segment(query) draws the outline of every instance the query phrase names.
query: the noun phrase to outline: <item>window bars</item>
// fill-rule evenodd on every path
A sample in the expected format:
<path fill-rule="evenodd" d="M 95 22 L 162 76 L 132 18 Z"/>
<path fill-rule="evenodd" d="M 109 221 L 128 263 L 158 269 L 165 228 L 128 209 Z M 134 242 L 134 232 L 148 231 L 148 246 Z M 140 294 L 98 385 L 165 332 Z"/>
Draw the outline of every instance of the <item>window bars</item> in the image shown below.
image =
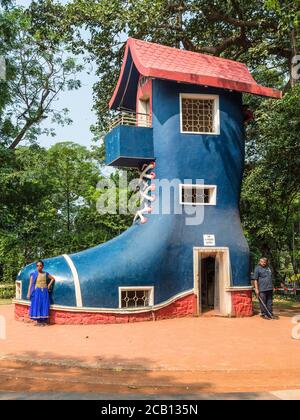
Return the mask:
<path fill-rule="evenodd" d="M 197 184 L 193 185 L 180 184 L 180 203 L 184 205 L 216 205 L 217 193 L 217 186 L 205 185 L 201 185 Z"/>
<path fill-rule="evenodd" d="M 210 190 L 207 188 L 187 187 L 185 185 L 182 189 L 182 201 L 183 203 L 192 204 L 197 204 L 202 203 L 209 204 L 210 202 Z"/>
<path fill-rule="evenodd" d="M 199 133 L 214 133 L 215 131 L 214 117 L 215 111 L 215 99 L 194 98 L 182 97 L 182 132 Z"/>
<path fill-rule="evenodd" d="M 150 306 L 150 295 L 151 291 L 150 289 L 147 289 L 143 290 L 122 290 L 121 293 L 121 308 L 135 308 L 146 307 Z"/>

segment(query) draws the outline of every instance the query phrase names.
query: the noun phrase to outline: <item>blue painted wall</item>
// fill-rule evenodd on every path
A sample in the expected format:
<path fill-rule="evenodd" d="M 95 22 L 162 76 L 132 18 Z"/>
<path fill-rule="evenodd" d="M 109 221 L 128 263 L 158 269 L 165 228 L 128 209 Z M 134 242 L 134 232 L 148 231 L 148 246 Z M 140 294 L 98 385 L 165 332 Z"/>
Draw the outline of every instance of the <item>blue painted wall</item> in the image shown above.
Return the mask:
<path fill-rule="evenodd" d="M 193 246 L 203 246 L 203 234 L 216 234 L 216 246 L 229 247 L 232 272 L 232 286 L 249 286 L 249 249 L 241 228 L 239 212 L 239 202 L 244 160 L 244 134 L 242 110 L 242 95 L 211 88 L 207 89 L 168 81 L 153 80 L 153 147 L 157 164 L 156 173 L 158 179 L 176 180 L 174 191 L 175 201 L 179 208 L 179 183 L 188 179 L 194 182 L 200 178 L 207 184 L 218 185 L 217 206 L 205 206 L 203 223 L 193 226 L 187 226 L 187 214 L 163 214 L 157 209 L 164 196 L 162 191 L 158 191 L 159 200 L 154 204 L 157 214 L 149 215 L 149 221 L 144 225 L 136 224 L 120 236 L 107 243 L 71 256 L 79 275 L 84 307 L 117 308 L 119 304 L 118 287 L 123 286 L 155 286 L 155 304 L 160 303 L 181 292 L 192 289 L 194 285 L 193 270 Z M 221 124 L 221 136 L 203 135 L 180 134 L 179 93 L 191 93 L 220 94 Z M 61 268 L 57 266 L 57 258 L 46 261 L 46 270 L 58 277 L 53 296 L 55 303 L 70 305 L 74 302 L 74 291 L 69 280 L 70 273 L 66 269 L 64 261 L 60 260 Z M 26 284 L 30 268 L 21 273 L 20 277 Z"/>
<path fill-rule="evenodd" d="M 132 126 L 121 126 L 121 125 L 114 128 L 105 138 L 106 160 L 107 165 L 121 166 L 126 166 L 135 167 L 139 167 L 143 159 L 146 160 L 150 160 L 154 158 L 153 137 L 153 129 L 149 128 Z"/>
<path fill-rule="evenodd" d="M 232 286 L 244 286 L 249 285 L 249 248 L 242 231 L 239 212 L 239 204 L 245 154 L 245 137 L 242 110 L 242 95 L 238 93 L 228 92 L 218 89 L 206 88 L 173 82 L 155 80 L 153 86 L 153 108 L 154 150 L 156 158 L 158 179 L 177 179 L 181 181 L 188 180 L 195 182 L 201 178 L 207 185 L 217 185 L 217 206 L 204 206 L 204 219 L 202 224 L 198 226 L 186 226 L 186 216 L 173 216 L 174 221 L 173 234 L 170 240 L 170 246 L 174 255 L 166 261 L 170 273 L 167 288 L 172 287 L 174 277 L 182 280 L 191 287 L 193 278 L 192 247 L 197 246 L 204 246 L 203 239 L 203 234 L 215 234 L 217 247 L 229 247 L 231 259 L 232 277 Z M 219 136 L 213 135 L 197 135 L 180 133 L 180 93 L 200 93 L 220 95 L 220 111 L 221 131 Z"/>
<path fill-rule="evenodd" d="M 75 290 L 73 278 L 71 271 L 64 257 L 58 257 L 45 260 L 45 271 L 47 271 L 56 278 L 56 285 L 51 296 L 51 301 L 57 305 L 76 306 Z M 23 269 L 18 276 L 18 280 L 22 280 L 22 299 L 26 300 L 29 284 L 30 276 L 32 272 L 36 270 L 36 264 L 31 264 Z"/>

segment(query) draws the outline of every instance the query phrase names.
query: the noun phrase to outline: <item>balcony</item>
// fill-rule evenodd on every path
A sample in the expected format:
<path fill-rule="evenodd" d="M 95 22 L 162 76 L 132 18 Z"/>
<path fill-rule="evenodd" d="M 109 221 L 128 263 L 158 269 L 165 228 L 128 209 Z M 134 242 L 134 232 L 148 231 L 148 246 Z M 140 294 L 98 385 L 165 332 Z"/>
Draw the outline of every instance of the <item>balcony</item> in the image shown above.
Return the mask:
<path fill-rule="evenodd" d="M 151 114 L 147 114 L 131 112 L 126 112 L 120 111 L 117 115 L 113 117 L 110 123 L 109 130 L 111 131 L 116 127 L 120 125 L 125 126 L 135 126 L 140 127 L 151 128 L 152 126 L 152 118 Z"/>
<path fill-rule="evenodd" d="M 121 112 L 113 118 L 110 125 L 110 131 L 105 138 L 106 160 L 106 164 L 110 166 L 119 167 L 140 168 L 144 163 L 148 163 L 154 160 L 153 138 L 152 119 L 150 114 L 141 114 L 129 112 Z"/>

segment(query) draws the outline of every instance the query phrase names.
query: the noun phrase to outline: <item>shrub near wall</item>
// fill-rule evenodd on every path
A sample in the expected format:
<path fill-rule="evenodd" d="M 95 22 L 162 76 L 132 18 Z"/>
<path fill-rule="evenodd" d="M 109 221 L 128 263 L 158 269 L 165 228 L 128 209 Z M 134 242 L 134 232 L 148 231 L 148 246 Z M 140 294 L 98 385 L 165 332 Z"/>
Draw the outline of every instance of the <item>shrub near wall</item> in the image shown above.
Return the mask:
<path fill-rule="evenodd" d="M 11 299 L 15 297 L 15 285 L 13 284 L 3 284 L 5 285 L 0 285 L 0 299 Z"/>

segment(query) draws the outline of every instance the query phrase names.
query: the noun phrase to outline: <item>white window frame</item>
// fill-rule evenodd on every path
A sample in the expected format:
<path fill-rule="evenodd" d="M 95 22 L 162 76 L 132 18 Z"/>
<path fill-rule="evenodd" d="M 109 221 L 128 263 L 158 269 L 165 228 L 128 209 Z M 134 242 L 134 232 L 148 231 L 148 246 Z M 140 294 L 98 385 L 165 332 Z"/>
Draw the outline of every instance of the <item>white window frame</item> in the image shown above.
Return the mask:
<path fill-rule="evenodd" d="M 213 136 L 220 135 L 220 99 L 219 95 L 202 94 L 180 93 L 179 98 L 180 96 L 180 128 L 181 134 L 186 134 L 207 135 L 211 135 Z M 212 132 L 201 132 L 185 131 L 183 130 L 182 99 L 201 99 L 214 100 L 214 131 Z"/>
<path fill-rule="evenodd" d="M 22 282 L 20 281 L 16 281 L 16 298 L 17 300 L 21 300 L 22 298 Z"/>
<path fill-rule="evenodd" d="M 129 287 L 119 287 L 119 309 L 131 311 L 129 310 L 139 310 L 143 309 L 142 305 L 136 308 L 126 308 L 122 307 L 122 292 L 125 291 L 136 291 L 145 290 L 150 292 L 149 295 L 149 305 L 144 307 L 144 308 L 148 308 L 154 306 L 154 286 L 133 286 Z"/>
<path fill-rule="evenodd" d="M 179 184 L 179 189 L 180 205 L 201 206 L 216 206 L 217 202 L 217 186 L 215 185 L 195 184 Z M 210 203 L 192 203 L 184 202 L 182 198 L 183 194 L 183 189 L 184 187 L 202 189 L 209 189 L 213 190 Z"/>

